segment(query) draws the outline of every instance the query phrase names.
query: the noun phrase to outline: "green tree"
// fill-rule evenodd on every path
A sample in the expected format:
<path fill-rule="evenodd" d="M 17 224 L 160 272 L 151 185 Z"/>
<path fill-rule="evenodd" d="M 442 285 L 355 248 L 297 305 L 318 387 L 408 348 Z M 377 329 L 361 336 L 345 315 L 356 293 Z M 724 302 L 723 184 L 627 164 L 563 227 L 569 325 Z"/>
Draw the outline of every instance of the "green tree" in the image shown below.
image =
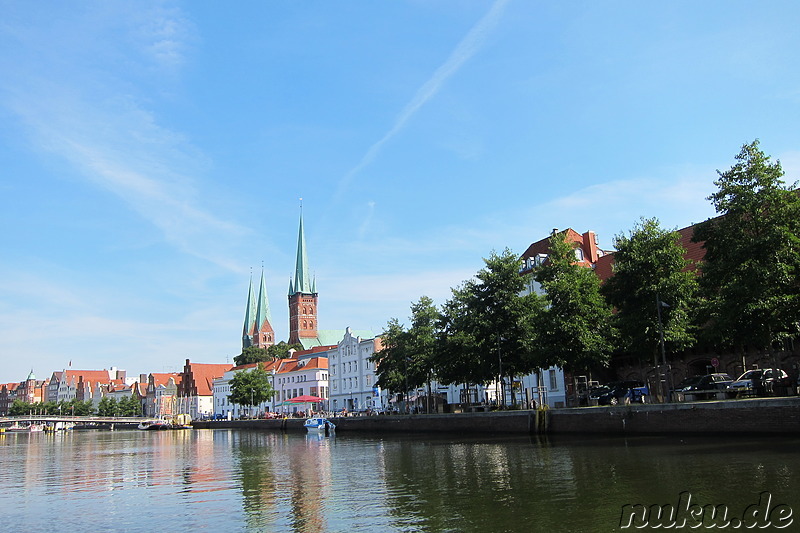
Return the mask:
<path fill-rule="evenodd" d="M 536 324 L 538 331 L 538 345 L 541 367 L 558 366 L 569 372 L 586 371 L 599 366 L 606 366 L 609 359 L 613 332 L 611 324 L 611 309 L 600 292 L 600 281 L 591 269 L 576 264 L 575 243 L 568 242 L 564 232 L 553 234 L 550 240 L 550 252 L 546 262 L 534 272 L 535 280 L 540 283 L 544 292 L 548 307 Z"/>
<path fill-rule="evenodd" d="M 705 301 L 702 317 L 711 341 L 730 346 L 741 346 L 748 344 L 771 349 L 774 342 L 797 337 L 800 332 L 800 199 L 794 189 L 797 184 L 787 187 L 782 180 L 784 174 L 779 161 L 773 163 L 760 149 L 757 140 L 743 146 L 733 166 L 725 172 L 718 172 L 717 191 L 709 197 L 719 216 L 699 224 L 695 229 L 694 240 L 703 243 L 705 254 L 701 267 L 700 285 Z"/>
<path fill-rule="evenodd" d="M 61 413 L 64 415 L 68 414 L 78 416 L 88 416 L 94 414 L 94 408 L 92 400 L 81 401 L 73 398 L 70 402 L 62 402 L 62 408 Z"/>
<path fill-rule="evenodd" d="M 405 393 L 412 387 L 407 379 L 409 375 L 410 345 L 408 333 L 397 318 L 391 318 L 381 336 L 381 349 L 377 351 L 370 357 L 370 361 L 376 364 L 377 385 L 390 393 Z"/>
<path fill-rule="evenodd" d="M 119 406 L 117 400 L 113 398 L 105 396 L 99 402 L 97 411 L 99 416 L 113 417 L 118 415 Z"/>
<path fill-rule="evenodd" d="M 422 296 L 419 301 L 411 306 L 411 326 L 408 332 L 411 359 L 410 370 L 410 376 L 415 388 L 423 384 L 427 384 L 427 394 L 429 399 L 431 394 L 431 382 L 434 371 L 434 363 L 437 351 L 437 337 L 438 331 L 437 326 L 440 315 L 433 303 L 432 299 L 426 296 Z"/>
<path fill-rule="evenodd" d="M 239 405 L 252 407 L 267 401 L 273 397 L 275 393 L 271 382 L 271 378 L 270 374 L 266 372 L 260 363 L 254 368 L 237 371 L 229 383 L 232 392 L 228 395 L 228 401 Z"/>
<path fill-rule="evenodd" d="M 118 402 L 118 407 L 117 412 L 119 416 L 126 416 L 133 417 L 142 415 L 142 405 L 138 398 L 133 395 L 122 397 Z"/>
<path fill-rule="evenodd" d="M 427 383 L 429 394 L 437 347 L 437 326 L 439 319 L 439 314 L 431 298 L 423 296 L 411 306 L 411 326 L 408 330 L 395 318 L 390 319 L 381 338 L 382 348 L 371 356 L 370 360 L 376 364 L 377 386 L 394 393 L 399 392 L 406 393 Z"/>
<path fill-rule="evenodd" d="M 444 305 L 440 327 L 441 351 L 442 357 L 438 359 L 437 374 L 444 383 L 486 383 L 497 378 L 512 377 L 540 368 L 541 363 L 536 346 L 536 332 L 535 325 L 543 311 L 544 300 L 535 294 L 523 294 L 527 279 L 519 274 L 519 258 L 507 248 L 500 254 L 492 253 L 488 259 L 484 259 L 485 267 L 476 274 L 475 279 L 466 281 L 460 288 L 454 289 L 452 298 Z"/>
<path fill-rule="evenodd" d="M 302 344 L 289 344 L 282 340 L 279 344 L 272 345 L 265 349 L 252 346 L 245 348 L 239 355 L 234 357 L 234 362 L 236 366 L 240 366 L 254 363 L 271 361 L 287 357 L 290 349 L 303 350 Z"/>
<path fill-rule="evenodd" d="M 641 361 L 654 360 L 657 364 L 660 348 L 661 330 L 657 305 L 661 304 L 661 323 L 663 327 L 664 340 L 671 350 L 682 350 L 692 345 L 695 339 L 691 310 L 697 307 L 697 275 L 686 270 L 690 263 L 684 258 L 685 250 L 680 243 L 680 234 L 662 229 L 658 219 L 641 219 L 628 236 L 618 234 L 614 239 L 614 275 L 602 286 L 602 291 L 611 305 L 615 308 L 614 323 L 619 334 L 621 349 L 626 353 L 634 355 Z"/>
<path fill-rule="evenodd" d="M 16 416 L 29 415 L 33 409 L 33 405 L 19 399 L 15 399 L 9 409 L 9 416 Z"/>

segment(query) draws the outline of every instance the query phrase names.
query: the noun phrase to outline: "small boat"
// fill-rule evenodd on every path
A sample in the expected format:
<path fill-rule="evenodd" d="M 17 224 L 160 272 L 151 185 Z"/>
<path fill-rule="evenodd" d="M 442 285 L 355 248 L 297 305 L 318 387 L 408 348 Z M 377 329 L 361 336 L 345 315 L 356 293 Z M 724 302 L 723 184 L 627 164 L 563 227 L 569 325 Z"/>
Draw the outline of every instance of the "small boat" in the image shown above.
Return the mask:
<path fill-rule="evenodd" d="M 4 429 L 8 432 L 40 432 L 44 431 L 44 424 L 36 424 L 32 423 L 28 425 L 21 425 L 16 422 L 15 423 Z"/>
<path fill-rule="evenodd" d="M 326 418 L 322 417 L 314 417 L 306 420 L 303 426 L 310 432 L 316 432 L 321 433 L 328 434 L 332 433 L 335 429 L 335 425 Z"/>
<path fill-rule="evenodd" d="M 165 430 L 172 429 L 172 425 L 170 422 L 163 420 L 148 420 L 142 422 L 138 424 L 138 429 L 143 430 Z"/>

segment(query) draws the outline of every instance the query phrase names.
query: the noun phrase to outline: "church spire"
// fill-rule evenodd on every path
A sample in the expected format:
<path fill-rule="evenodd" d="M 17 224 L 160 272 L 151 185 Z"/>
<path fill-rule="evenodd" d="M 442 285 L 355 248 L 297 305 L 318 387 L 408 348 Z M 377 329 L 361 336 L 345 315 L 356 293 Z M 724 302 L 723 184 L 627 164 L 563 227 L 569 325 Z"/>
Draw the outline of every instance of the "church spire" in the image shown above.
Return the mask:
<path fill-rule="evenodd" d="M 296 262 L 295 273 L 293 283 L 290 284 L 290 296 L 297 293 L 311 294 L 315 292 L 309 272 L 305 241 L 302 211 L 301 212 L 298 239 Z"/>
<path fill-rule="evenodd" d="M 318 345 L 317 314 L 318 295 L 316 289 L 316 280 L 311 277 L 308 266 L 301 204 L 300 222 L 299 229 L 296 265 L 294 279 L 290 280 L 289 291 L 289 344 L 301 343 L 305 346 L 312 345 Z"/>
<path fill-rule="evenodd" d="M 271 316 L 265 281 L 263 269 L 262 269 L 257 305 L 256 304 L 255 325 L 257 330 L 261 330 L 261 329 L 265 322 L 271 322 Z"/>
<path fill-rule="evenodd" d="M 253 292 L 252 275 L 251 273 L 246 307 L 246 311 L 243 328 L 242 339 L 242 349 L 246 348 L 252 345 L 252 339 L 250 336 L 254 326 L 256 313 L 256 300 L 254 299 Z"/>

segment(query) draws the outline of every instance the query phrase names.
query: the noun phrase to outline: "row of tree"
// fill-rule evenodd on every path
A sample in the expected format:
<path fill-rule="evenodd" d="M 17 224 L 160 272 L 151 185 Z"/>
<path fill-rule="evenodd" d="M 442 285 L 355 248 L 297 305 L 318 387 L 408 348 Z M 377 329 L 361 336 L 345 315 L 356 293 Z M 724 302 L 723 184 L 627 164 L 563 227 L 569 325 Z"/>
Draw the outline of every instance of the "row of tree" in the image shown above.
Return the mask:
<path fill-rule="evenodd" d="M 703 243 L 705 258 L 695 265 L 686 260 L 679 233 L 662 228 L 657 219 L 641 219 L 628 234 L 615 236 L 613 276 L 603 285 L 591 269 L 576 264 L 573 243 L 566 240 L 566 232 L 552 234 L 548 258 L 530 274 L 540 289 L 526 292 L 531 280 L 519 274 L 520 258 L 509 250 L 491 254 L 475 277 L 452 290 L 452 297 L 439 308 L 425 295 L 412 305 L 409 328 L 394 318 L 389 321 L 382 336 L 383 348 L 371 358 L 377 365 L 378 385 L 392 392 L 404 392 L 436 381 L 446 384 L 485 384 L 498 378 L 522 375 L 555 365 L 576 373 L 607 366 L 612 355 L 624 354 L 657 365 L 660 348 L 674 353 L 700 343 L 726 350 L 749 345 L 769 349 L 800 334 L 800 199 L 795 188 L 785 186 L 780 161 L 772 162 L 755 141 L 742 147 L 731 170 L 718 172 L 717 191 L 709 197 L 719 216 L 695 226 L 694 241 Z"/>
<path fill-rule="evenodd" d="M 119 399 L 104 396 L 100 401 L 96 409 L 91 400 L 82 401 L 78 400 L 55 402 L 42 402 L 31 404 L 21 400 L 14 400 L 9 408 L 9 416 L 22 416 L 31 414 L 42 415 L 55 415 L 88 416 L 92 415 L 105 416 L 143 416 L 143 410 L 141 402 L 133 396 L 127 396 Z"/>
<path fill-rule="evenodd" d="M 20 416 L 33 414 L 42 415 L 63 415 L 86 416 L 94 414 L 94 408 L 91 401 L 84 401 L 76 400 L 57 402 L 42 402 L 31 404 L 19 399 L 13 401 L 8 413 L 11 416 Z"/>

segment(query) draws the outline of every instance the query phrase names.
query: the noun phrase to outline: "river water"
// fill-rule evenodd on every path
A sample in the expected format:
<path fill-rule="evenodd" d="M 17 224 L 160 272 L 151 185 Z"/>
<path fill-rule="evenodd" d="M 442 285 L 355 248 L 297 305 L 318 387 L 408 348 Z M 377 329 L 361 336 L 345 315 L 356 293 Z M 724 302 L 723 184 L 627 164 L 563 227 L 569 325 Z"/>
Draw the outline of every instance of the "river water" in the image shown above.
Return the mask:
<path fill-rule="evenodd" d="M 342 433 L 330 438 L 297 433 L 233 430 L 196 430 L 152 432 L 125 430 L 0 435 L 0 531 L 281 531 L 300 532 L 414 531 L 489 532 L 512 531 L 621 531 L 624 505 L 678 505 L 682 494 L 698 504 L 726 505 L 732 516 L 740 516 L 768 493 L 771 507 L 783 505 L 783 520 L 774 512 L 772 525 L 786 525 L 785 510 L 800 510 L 800 438 L 587 438 L 583 439 L 508 437 L 487 439 L 393 435 L 374 437 Z M 785 531 L 798 530 L 798 517 Z"/>

